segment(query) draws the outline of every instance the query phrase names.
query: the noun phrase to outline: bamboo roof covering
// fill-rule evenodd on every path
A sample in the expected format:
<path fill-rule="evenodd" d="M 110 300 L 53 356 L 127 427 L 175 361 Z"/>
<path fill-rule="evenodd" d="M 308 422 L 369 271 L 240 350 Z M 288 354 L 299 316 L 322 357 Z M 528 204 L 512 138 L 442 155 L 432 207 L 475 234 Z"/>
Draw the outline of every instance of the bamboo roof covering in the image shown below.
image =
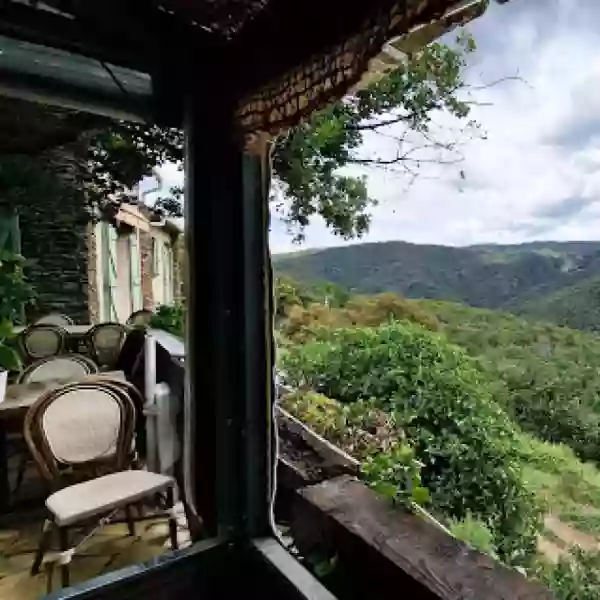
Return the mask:
<path fill-rule="evenodd" d="M 359 83 L 388 40 L 411 34 L 425 44 L 455 24 L 478 16 L 483 0 L 352 0 L 304 0 L 295 3 L 290 0 L 106 0 L 100 3 L 81 0 L 3 0 L 0 4 L 0 93 L 24 98 L 23 89 L 34 90 L 29 99 L 51 99 L 58 94 L 61 105 L 76 109 L 88 105 L 91 97 L 101 102 L 99 113 L 120 118 L 133 115 L 175 126 L 181 125 L 185 93 L 191 82 L 206 82 L 207 94 L 236 97 L 237 123 L 242 134 L 261 132 L 272 134 L 293 125 L 313 111 L 338 98 Z"/>

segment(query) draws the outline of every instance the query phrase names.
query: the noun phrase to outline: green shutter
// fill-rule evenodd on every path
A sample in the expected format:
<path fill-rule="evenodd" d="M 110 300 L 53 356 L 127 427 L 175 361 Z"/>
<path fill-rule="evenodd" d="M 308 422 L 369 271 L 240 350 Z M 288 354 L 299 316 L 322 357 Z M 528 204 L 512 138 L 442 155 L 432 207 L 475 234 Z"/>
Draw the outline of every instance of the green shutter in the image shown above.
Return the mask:
<path fill-rule="evenodd" d="M 143 300 L 141 276 L 141 257 L 137 232 L 134 232 L 130 237 L 130 263 L 131 285 L 131 290 L 132 306 L 133 312 L 143 309 Z"/>
<path fill-rule="evenodd" d="M 3 251 L 7 251 L 12 254 L 21 254 L 21 239 L 19 225 L 19 219 L 17 213 L 5 212 L 0 212 L 0 259 Z M 22 304 L 19 309 L 14 309 L 17 311 L 13 315 L 13 319 L 25 323 L 25 309 Z"/>
<path fill-rule="evenodd" d="M 116 305 L 117 271 L 117 241 L 118 235 L 116 229 L 109 223 L 103 222 L 103 248 L 104 262 L 104 306 L 105 314 L 104 319 L 110 321 L 118 321 L 118 317 Z"/>
<path fill-rule="evenodd" d="M 4 250 L 8 250 L 11 252 L 21 254 L 21 243 L 18 214 L 0 213 L 0 251 Z"/>

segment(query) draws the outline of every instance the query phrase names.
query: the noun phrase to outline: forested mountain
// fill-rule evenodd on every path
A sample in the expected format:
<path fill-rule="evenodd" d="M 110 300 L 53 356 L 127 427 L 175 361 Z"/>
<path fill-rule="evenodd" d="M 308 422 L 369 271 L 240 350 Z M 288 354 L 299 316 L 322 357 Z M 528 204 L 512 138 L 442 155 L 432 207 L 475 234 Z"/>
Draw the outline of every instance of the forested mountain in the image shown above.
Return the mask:
<path fill-rule="evenodd" d="M 600 242 L 538 242 L 516 245 L 484 245 L 465 247 L 452 247 L 410 244 L 403 241 L 365 244 L 279 255 L 274 260 L 276 271 L 302 281 L 329 280 L 355 293 L 397 292 L 407 297 L 447 300 L 461 302 L 477 307 L 505 310 L 583 329 L 600 329 Z"/>

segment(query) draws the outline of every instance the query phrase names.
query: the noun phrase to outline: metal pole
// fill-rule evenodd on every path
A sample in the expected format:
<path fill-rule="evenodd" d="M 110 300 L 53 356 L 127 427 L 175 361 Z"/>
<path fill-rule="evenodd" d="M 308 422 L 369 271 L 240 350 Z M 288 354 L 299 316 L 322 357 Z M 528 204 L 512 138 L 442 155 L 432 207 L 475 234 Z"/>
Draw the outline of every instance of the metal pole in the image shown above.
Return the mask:
<path fill-rule="evenodd" d="M 156 471 L 158 467 L 157 435 L 156 422 L 156 405 L 155 401 L 156 379 L 156 340 L 150 333 L 146 333 L 144 344 L 144 358 L 145 362 L 144 377 L 144 390 L 145 400 L 144 413 L 146 421 L 147 456 L 146 457 L 147 466 L 150 471 Z"/>

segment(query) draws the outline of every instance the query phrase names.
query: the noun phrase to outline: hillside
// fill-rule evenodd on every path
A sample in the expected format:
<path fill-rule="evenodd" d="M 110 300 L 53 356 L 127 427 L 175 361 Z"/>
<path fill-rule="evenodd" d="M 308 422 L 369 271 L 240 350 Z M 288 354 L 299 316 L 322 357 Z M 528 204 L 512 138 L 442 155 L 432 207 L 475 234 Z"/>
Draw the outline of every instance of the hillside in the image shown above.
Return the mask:
<path fill-rule="evenodd" d="M 388 292 L 371 297 L 333 295 L 321 285 L 316 288 L 279 277 L 276 289 L 279 309 L 278 333 L 278 360 L 289 384 L 303 390 L 283 400 L 286 409 L 362 462 L 361 476 L 377 491 L 402 503 L 417 490 L 431 513 L 461 539 L 545 582 L 561 600 L 591 600 L 600 597 L 600 437 L 600 336 L 540 322 L 533 322 L 509 313 L 435 300 L 407 300 Z"/>
<path fill-rule="evenodd" d="M 595 329 L 600 326 L 600 310 L 596 310 L 597 292 L 600 287 L 600 242 L 539 242 L 516 245 L 484 245 L 459 248 L 429 245 L 417 245 L 404 242 L 387 242 L 326 249 L 274 256 L 275 271 L 301 281 L 331 281 L 355 293 L 397 292 L 409 298 L 422 298 L 455 301 L 478 307 L 505 310 L 580 328 Z"/>

